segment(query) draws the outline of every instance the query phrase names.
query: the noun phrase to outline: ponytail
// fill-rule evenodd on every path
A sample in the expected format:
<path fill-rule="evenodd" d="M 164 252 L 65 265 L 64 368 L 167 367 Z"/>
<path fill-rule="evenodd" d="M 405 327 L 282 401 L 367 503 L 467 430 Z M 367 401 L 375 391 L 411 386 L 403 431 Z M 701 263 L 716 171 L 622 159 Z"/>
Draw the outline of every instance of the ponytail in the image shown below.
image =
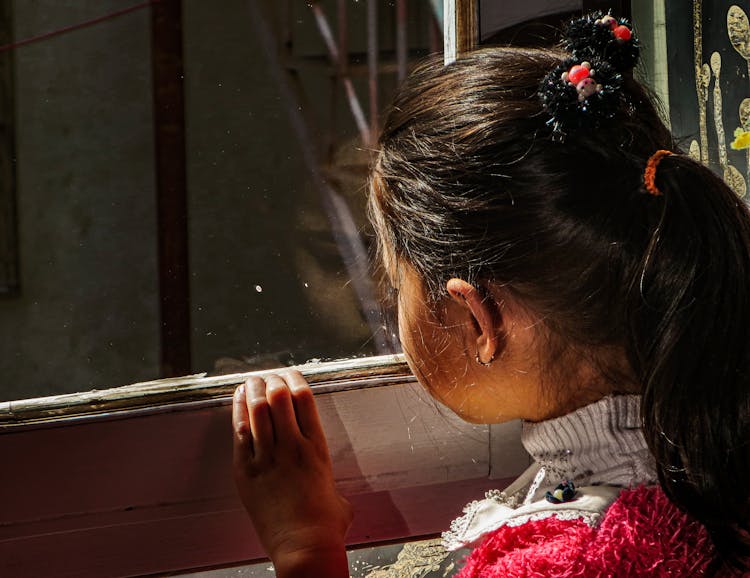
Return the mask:
<path fill-rule="evenodd" d="M 687 157 L 675 155 L 661 160 L 655 182 L 662 195 L 663 208 L 637 278 L 631 280 L 627 311 L 630 333 L 627 347 L 631 363 L 643 387 L 642 410 L 645 437 L 655 458 L 659 480 L 668 497 L 706 526 L 718 553 L 717 567 L 723 561 L 729 569 L 750 570 L 750 329 L 750 215 L 746 206 L 713 172 Z"/>

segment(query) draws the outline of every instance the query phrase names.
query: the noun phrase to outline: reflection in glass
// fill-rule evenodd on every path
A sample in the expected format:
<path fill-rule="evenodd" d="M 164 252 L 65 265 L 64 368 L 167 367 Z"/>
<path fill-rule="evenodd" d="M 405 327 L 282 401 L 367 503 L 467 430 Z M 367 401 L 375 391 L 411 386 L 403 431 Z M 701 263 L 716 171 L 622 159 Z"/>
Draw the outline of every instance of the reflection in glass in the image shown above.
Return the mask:
<path fill-rule="evenodd" d="M 392 330 L 386 330 L 379 307 L 378 284 L 368 264 L 371 242 L 364 213 L 366 176 L 379 114 L 411 62 L 442 45 L 433 3 L 423 0 L 389 2 L 225 2 L 219 11 L 212 3 L 184 0 L 180 12 L 168 12 L 171 2 L 146 4 L 132 0 L 82 1 L 71 7 L 52 2 L 16 3 L 0 1 L 10 15 L 3 54 L 12 64 L 12 119 L 4 108 L 2 122 L 14 125 L 20 291 L 0 301 L 0 355 L 3 377 L 0 399 L 17 399 L 107 387 L 184 373 L 238 371 L 301 363 L 309 359 L 363 356 L 398 349 Z M 180 201 L 187 207 L 186 239 L 164 231 L 179 228 Z M 178 291 L 166 290 L 182 268 L 188 273 Z M 173 319 L 190 317 L 184 331 Z"/>

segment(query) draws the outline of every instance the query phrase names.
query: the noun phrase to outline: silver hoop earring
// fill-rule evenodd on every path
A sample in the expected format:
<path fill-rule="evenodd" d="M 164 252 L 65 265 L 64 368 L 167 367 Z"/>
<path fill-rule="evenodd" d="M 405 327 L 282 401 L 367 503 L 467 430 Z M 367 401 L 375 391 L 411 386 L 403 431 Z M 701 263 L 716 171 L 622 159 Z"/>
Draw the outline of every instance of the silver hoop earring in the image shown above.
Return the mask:
<path fill-rule="evenodd" d="M 481 365 L 485 367 L 489 367 L 491 365 L 495 358 L 494 353 L 488 362 L 485 362 L 481 360 L 479 354 L 478 349 L 475 356 L 475 358 L 476 362 Z"/>

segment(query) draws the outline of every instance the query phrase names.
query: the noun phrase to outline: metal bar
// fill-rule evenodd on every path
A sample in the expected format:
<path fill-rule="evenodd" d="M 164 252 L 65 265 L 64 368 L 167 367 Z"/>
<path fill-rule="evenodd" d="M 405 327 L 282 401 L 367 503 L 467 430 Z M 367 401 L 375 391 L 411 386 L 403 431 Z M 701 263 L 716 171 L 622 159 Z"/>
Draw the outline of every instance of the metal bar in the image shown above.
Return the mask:
<path fill-rule="evenodd" d="M 300 67 L 295 65 L 296 60 L 294 53 L 295 40 L 293 32 L 294 28 L 294 15 L 291 0 L 282 0 L 279 21 L 281 25 L 281 40 L 277 44 L 277 53 L 284 70 L 286 70 L 290 88 L 293 92 L 298 105 L 303 110 L 309 110 L 313 109 L 306 97 L 300 77 Z M 315 121 L 314 115 L 306 115 L 307 123 L 312 134 L 321 134 L 322 130 Z"/>
<path fill-rule="evenodd" d="M 336 132 L 338 117 L 338 96 L 343 84 L 343 79 L 348 77 L 349 56 L 348 41 L 347 0 L 338 0 L 337 7 L 337 25 L 338 37 L 339 59 L 335 74 L 332 79 L 332 87 L 330 103 L 330 130 L 329 155 L 332 162 L 335 151 L 335 146 Z"/>
<path fill-rule="evenodd" d="M 79 420 L 84 416 L 106 416 L 112 419 L 113 414 L 152 411 L 163 412 L 183 406 L 192 409 L 205 406 L 225 405 L 237 386 L 253 376 L 266 376 L 289 368 L 276 369 L 210 377 L 199 375 L 152 381 L 109 389 L 0 403 L 0 432 L 14 428 L 43 422 L 73 419 Z M 384 356 L 320 363 L 310 363 L 296 367 L 305 377 L 313 388 L 313 393 L 320 394 L 415 382 L 403 355 L 388 355 Z"/>
<path fill-rule="evenodd" d="M 346 0 L 337 0 L 337 17 L 338 51 L 339 57 L 335 72 L 331 78 L 331 94 L 329 104 L 329 121 L 326 125 L 326 147 L 329 166 L 333 164 L 335 152 L 337 127 L 339 115 L 339 92 L 343 85 L 342 81 L 348 74 L 348 63 L 349 59 L 348 46 L 347 11 Z"/>
<path fill-rule="evenodd" d="M 14 60 L 11 52 L 0 52 L 0 297 L 16 297 L 20 291 L 20 276 L 17 196 L 16 152 L 15 137 L 16 128 L 14 109 L 15 94 L 14 87 Z M 11 2 L 0 1 L 0 44 L 11 45 L 13 40 Z"/>
<path fill-rule="evenodd" d="M 407 4 L 406 0 L 397 0 L 396 5 L 397 24 L 396 43 L 396 47 L 398 70 L 398 81 L 401 82 L 406 78 L 408 63 L 408 33 Z"/>
<path fill-rule="evenodd" d="M 347 75 L 342 77 L 342 81 L 350 107 L 353 116 L 363 142 L 370 143 L 370 130 L 364 112 L 357 96 L 350 78 Z M 337 67 L 339 66 L 340 58 L 339 50 L 336 44 L 327 18 L 318 2 L 313 2 L 310 6 L 313 12 L 320 33 L 328 49 L 332 64 Z"/>
<path fill-rule="evenodd" d="M 378 118 L 379 112 L 378 91 L 378 17 L 377 4 L 378 0 L 367 0 L 367 25 L 368 29 L 367 34 L 368 70 L 369 106 L 371 144 L 377 138 L 378 130 Z"/>
<path fill-rule="evenodd" d="M 348 32 L 347 9 L 347 0 L 338 0 L 338 36 L 339 56 L 340 54 L 338 70 L 341 76 L 346 76 L 348 72 Z"/>
<path fill-rule="evenodd" d="M 370 131 L 362 108 L 351 80 L 348 76 L 342 79 L 342 80 L 353 117 L 360 133 L 361 138 L 364 143 L 369 143 L 371 139 Z"/>
<path fill-rule="evenodd" d="M 330 57 L 334 64 L 338 66 L 340 59 L 339 51 L 337 46 L 328 20 L 322 8 L 318 2 L 313 2 L 310 6 L 315 17 L 317 26 L 329 52 Z"/>
<path fill-rule="evenodd" d="M 152 58 L 156 167 L 160 317 L 161 373 L 164 377 L 188 374 L 191 369 L 188 255 L 187 188 L 184 112 L 181 0 L 164 0 L 153 4 L 151 10 Z"/>

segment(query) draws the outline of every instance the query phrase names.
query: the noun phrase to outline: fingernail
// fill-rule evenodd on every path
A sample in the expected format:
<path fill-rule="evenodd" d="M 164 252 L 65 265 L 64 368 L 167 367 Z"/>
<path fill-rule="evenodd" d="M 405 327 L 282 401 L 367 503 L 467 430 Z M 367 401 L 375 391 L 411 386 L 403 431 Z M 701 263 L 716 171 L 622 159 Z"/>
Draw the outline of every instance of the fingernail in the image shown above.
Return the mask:
<path fill-rule="evenodd" d="M 235 393 L 235 399 L 239 401 L 240 400 L 245 396 L 245 386 L 246 385 L 242 384 L 240 386 L 236 388 Z"/>

